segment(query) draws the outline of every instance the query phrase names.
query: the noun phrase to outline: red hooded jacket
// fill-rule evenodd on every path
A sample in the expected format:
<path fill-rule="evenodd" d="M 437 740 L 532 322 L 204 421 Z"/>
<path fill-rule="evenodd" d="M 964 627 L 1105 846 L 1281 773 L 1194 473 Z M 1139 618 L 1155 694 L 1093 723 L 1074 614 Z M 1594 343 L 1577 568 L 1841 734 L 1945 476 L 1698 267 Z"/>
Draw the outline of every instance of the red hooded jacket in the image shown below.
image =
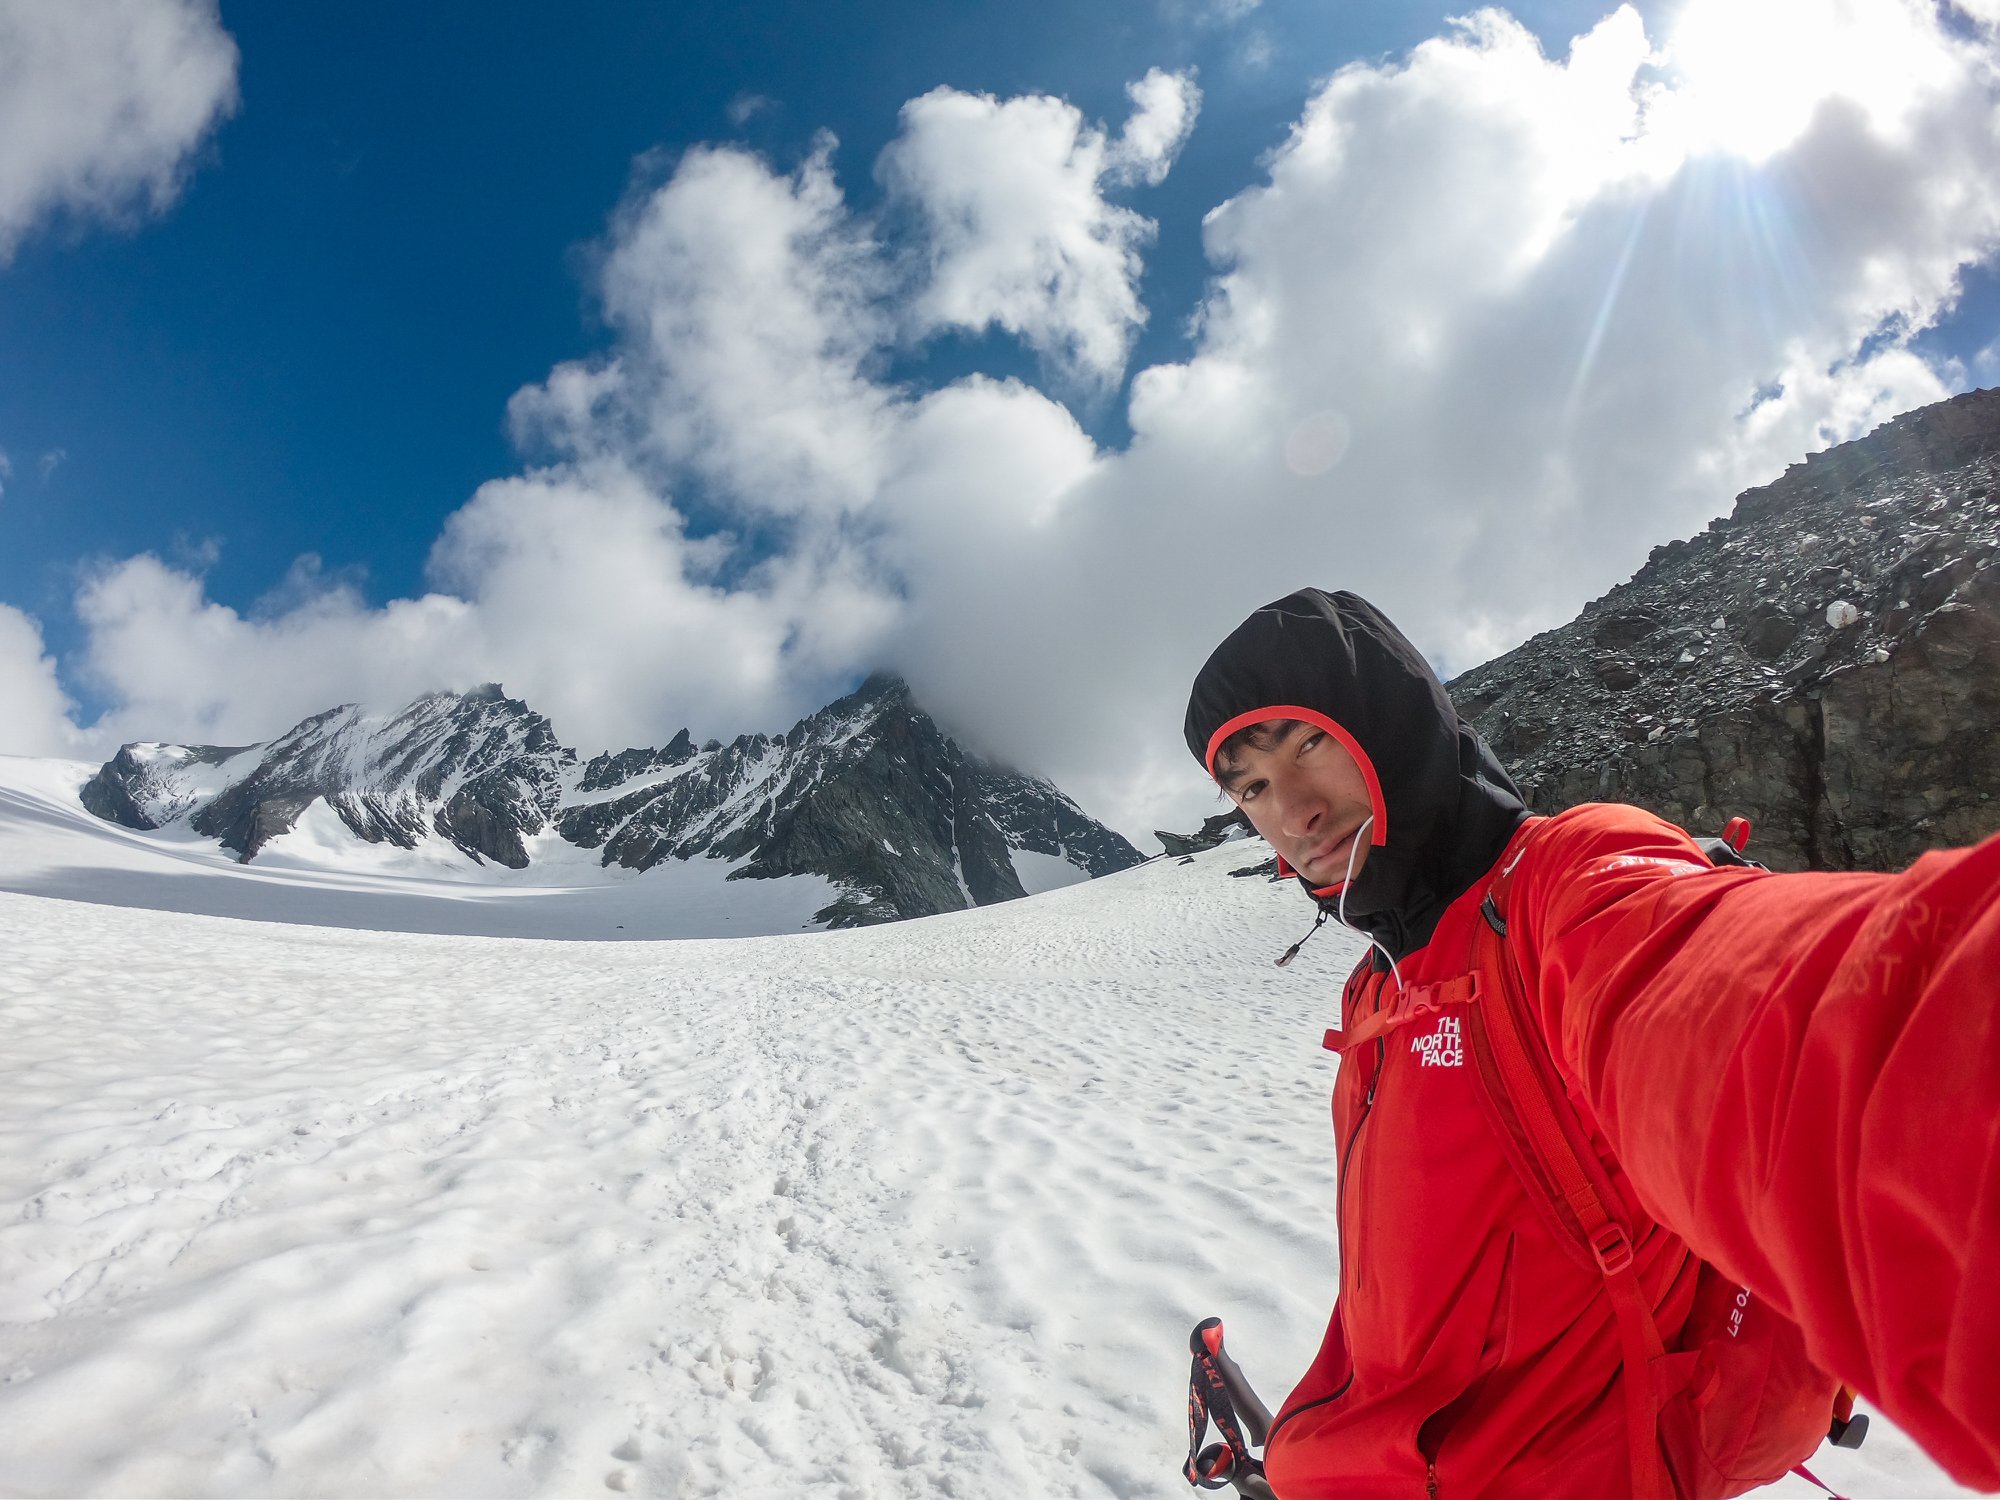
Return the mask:
<path fill-rule="evenodd" d="M 1347 915 L 1394 954 L 1403 984 L 1438 982 L 1469 972 L 1480 903 L 1495 867 L 1511 862 L 1507 936 L 1557 1065 L 1630 1216 L 1640 1278 L 1670 1348 L 1693 1293 L 1693 1248 L 1802 1326 L 1813 1359 L 1878 1404 L 1962 1483 L 2000 1488 L 2000 840 L 1922 859 L 1904 875 L 1782 874 L 1711 868 L 1684 832 L 1633 807 L 1587 805 L 1527 829 L 1511 783 L 1450 709 L 1427 666 L 1382 617 L 1353 596 L 1304 591 L 1253 615 L 1205 666 L 1189 708 L 1188 741 L 1207 766 L 1225 734 L 1259 716 L 1329 718 L 1372 781 L 1379 843 L 1348 893 Z M 1445 1007 L 1349 1055 L 1335 1080 L 1342 1288 L 1318 1356 L 1277 1416 L 1265 1457 L 1282 1500 L 1384 1496 L 1602 1497 L 1630 1490 L 1619 1339 L 1605 1288 L 1520 1185 L 1463 1044 L 1463 1007 Z M 1343 1026 L 1380 993 L 1363 968 L 1347 988 Z"/>

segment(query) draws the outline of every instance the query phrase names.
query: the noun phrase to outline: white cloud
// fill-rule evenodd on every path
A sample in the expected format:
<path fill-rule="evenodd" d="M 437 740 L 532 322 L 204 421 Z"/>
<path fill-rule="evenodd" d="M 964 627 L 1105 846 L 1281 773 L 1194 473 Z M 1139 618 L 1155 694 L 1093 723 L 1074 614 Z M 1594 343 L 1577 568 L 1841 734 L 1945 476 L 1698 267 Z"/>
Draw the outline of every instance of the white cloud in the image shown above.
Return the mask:
<path fill-rule="evenodd" d="M 1115 160 L 1169 162 L 1193 109 L 1192 86 L 1151 75 L 1117 144 L 1064 103 L 933 93 L 911 103 L 880 168 L 892 205 L 878 222 L 848 207 L 824 149 L 790 174 L 741 151 L 700 150 L 618 213 L 604 266 L 612 347 L 515 398 L 516 430 L 554 462 L 481 489 L 436 545 L 433 594 L 372 610 L 339 586 L 275 619 L 244 620 L 204 599 L 198 580 L 142 558 L 103 573 L 80 601 L 119 723 L 155 736 L 223 722 L 260 735 L 338 699 L 499 677 L 586 747 L 783 724 L 853 672 L 893 664 L 971 741 L 1048 774 L 1133 833 L 1213 808 L 1178 741 L 1186 683 L 1213 643 L 1251 607 L 1307 582 L 1373 595 L 1437 658 L 1459 668 L 1554 622 L 1801 455 L 1946 391 L 1907 343 L 1953 299 L 1963 269 L 2000 249 L 1995 46 L 1949 32 L 1915 0 L 1854 0 L 1828 12 L 1810 56 L 1893 40 L 1908 85 L 1893 97 L 1851 68 L 1794 78 L 1783 46 L 1761 59 L 1787 109 L 1764 119 L 1709 80 L 1701 104 L 1630 9 L 1618 10 L 1556 59 L 1501 13 L 1486 11 L 1396 63 L 1343 68 L 1318 89 L 1257 183 L 1208 216 L 1216 270 L 1188 358 L 1133 378 L 1130 447 L 1100 452 L 1060 402 L 1022 382 L 967 378 L 934 390 L 886 380 L 887 360 L 925 328 L 1001 329 L 1085 373 L 1119 370 L 1134 327 L 1140 225 L 1106 198 Z"/>
<path fill-rule="evenodd" d="M 1169 73 L 1156 67 L 1127 88 L 1135 109 L 1108 153 L 1110 176 L 1117 181 L 1140 181 L 1156 186 L 1164 180 L 1194 127 L 1202 96 L 1190 73 Z"/>
<path fill-rule="evenodd" d="M 1921 103 L 1949 85 L 1959 61 L 1933 43 L 1930 26 L 1910 24 L 1923 14 L 1904 4 L 1865 0 L 1697 0 L 1683 8 L 1666 36 L 1661 60 L 1674 72 L 1675 87 L 1661 94 L 1651 129 L 1661 136 L 1681 135 L 1690 146 L 1721 146 L 1758 161 L 1800 137 L 1822 103 L 1832 98 L 1865 111 L 1878 131 L 1894 132 Z M 1783 67 L 1770 66 L 1781 55 Z"/>
<path fill-rule="evenodd" d="M 76 598 L 78 616 L 89 634 L 84 674 L 116 707 L 96 727 L 103 738 L 242 744 L 270 738 L 304 717 L 340 702 L 378 697 L 407 697 L 434 685 L 429 673 L 441 653 L 436 642 L 464 624 L 465 605 L 433 596 L 371 612 L 351 589 L 338 584 L 299 601 L 287 614 L 255 621 L 206 598 L 201 578 L 146 555 L 101 568 L 88 579 Z"/>
<path fill-rule="evenodd" d="M 1919 327 L 1949 298 L 1958 266 L 1990 252 L 2000 228 L 1990 86 L 1938 32 L 1927 30 L 1933 51 L 1960 68 L 1896 140 L 1835 98 L 1793 144 L 1757 166 L 1725 154 L 1667 156 L 1645 127 L 1647 41 L 1635 14 L 1623 9 L 1578 43 L 1566 65 L 1544 58 L 1528 33 L 1492 11 L 1419 50 L 1404 68 L 1350 68 L 1328 82 L 1272 164 L 1270 179 L 1211 216 L 1210 249 L 1229 269 L 1207 307 L 1201 353 L 1189 368 L 1147 372 L 1134 395 L 1139 447 L 1188 445 L 1187 432 L 1219 421 L 1212 384 L 1229 372 L 1227 419 L 1245 422 L 1244 442 L 1280 443 L 1316 412 L 1343 413 L 1354 437 L 1343 463 L 1314 486 L 1244 485 L 1294 551 L 1369 585 L 1458 666 L 1557 618 L 1637 564 L 1652 541 L 1697 526 L 1744 485 L 1890 411 L 1944 394 L 1938 380 L 1896 347 L 1862 362 L 1854 354 L 1886 321 Z M 1735 419 L 1767 382 L 1786 392 L 1752 423 Z"/>
<path fill-rule="evenodd" d="M 475 637 L 466 652 L 550 714 L 565 732 L 593 745 L 625 742 L 689 722 L 703 736 L 779 724 L 826 699 L 850 663 L 877 650 L 893 604 L 856 581 L 857 560 L 826 535 L 726 585 L 720 579 L 731 553 L 723 543 L 689 541 L 677 512 L 629 471 L 609 464 L 490 482 L 448 525 L 431 558 L 432 577 L 464 602 Z"/>
<path fill-rule="evenodd" d="M 0 603 L 0 754 L 43 756 L 84 755 L 83 738 L 73 726 L 74 705 L 59 686 L 55 661 L 46 654 L 39 623 L 19 610 Z"/>
<path fill-rule="evenodd" d="M 754 92 L 742 92 L 731 98 L 726 110 L 727 117 L 732 125 L 739 129 L 745 126 L 752 118 L 777 108 L 777 101 L 769 96 Z"/>
<path fill-rule="evenodd" d="M 940 88 L 903 106 L 901 133 L 884 153 L 878 170 L 892 198 L 914 210 L 922 222 L 929 276 L 913 305 L 918 336 L 947 327 L 978 333 L 995 326 L 1019 337 L 1069 378 L 1108 383 L 1122 371 L 1134 337 L 1147 318 L 1136 291 L 1142 249 L 1155 232 L 1151 220 L 1103 198 L 1104 186 L 1130 181 L 1160 182 L 1192 129 L 1200 97 L 1190 78 L 1154 70 L 1130 89 L 1135 113 L 1114 142 L 1066 102 L 1039 95 L 1005 100 Z"/>
<path fill-rule="evenodd" d="M 667 184 L 634 197 L 618 215 L 600 283 L 606 311 L 619 337 L 615 362 L 560 367 L 546 384 L 518 393 L 510 410 L 516 432 L 578 458 L 609 452 L 643 459 L 662 473 L 727 486 L 740 504 L 765 515 L 792 516 L 861 506 L 879 482 L 878 428 L 889 397 L 865 372 L 890 333 L 882 298 L 886 274 L 864 230 L 850 220 L 831 170 L 829 141 L 791 176 L 777 176 L 749 152 L 703 148 L 687 154 Z"/>
<path fill-rule="evenodd" d="M 222 28 L 211 0 L 0 0 L 0 263 L 4 263 L 30 228 L 55 213 L 118 221 L 138 211 L 159 211 L 172 201 L 180 189 L 190 153 L 236 102 L 236 46 Z"/>
<path fill-rule="evenodd" d="M 729 549 L 686 539 L 681 517 L 627 468 L 596 462 L 488 483 L 448 522 L 429 563 L 436 591 L 372 609 L 349 582 L 297 566 L 279 593 L 280 612 L 252 618 L 206 598 L 202 578 L 144 555 L 99 570 L 79 593 L 78 612 L 89 632 L 88 676 L 117 707 L 95 729 L 103 739 L 157 738 L 220 743 L 260 741 L 339 701 L 393 706 L 423 691 L 498 680 L 550 717 L 569 740 L 593 749 L 659 739 L 686 723 L 701 737 L 781 725 L 833 695 L 853 663 L 878 651 L 894 606 L 852 557 L 826 547 L 768 563 L 725 587 L 711 581 Z"/>

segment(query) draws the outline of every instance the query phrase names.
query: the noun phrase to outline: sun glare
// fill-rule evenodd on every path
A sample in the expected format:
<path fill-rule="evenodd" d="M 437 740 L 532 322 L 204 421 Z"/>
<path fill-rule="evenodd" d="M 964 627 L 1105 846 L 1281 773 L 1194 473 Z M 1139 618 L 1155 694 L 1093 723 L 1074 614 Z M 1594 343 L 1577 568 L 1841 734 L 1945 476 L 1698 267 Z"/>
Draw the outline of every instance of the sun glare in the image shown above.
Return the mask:
<path fill-rule="evenodd" d="M 1891 127 L 1913 95 L 1945 61 L 1931 20 L 1903 0 L 1691 0 L 1670 28 L 1661 58 L 1672 81 L 1671 93 L 1661 101 L 1687 150 L 1722 150 L 1758 162 L 1789 146 L 1807 129 L 1817 108 L 1828 98 L 1843 97 L 1865 111 L 1878 128 Z"/>

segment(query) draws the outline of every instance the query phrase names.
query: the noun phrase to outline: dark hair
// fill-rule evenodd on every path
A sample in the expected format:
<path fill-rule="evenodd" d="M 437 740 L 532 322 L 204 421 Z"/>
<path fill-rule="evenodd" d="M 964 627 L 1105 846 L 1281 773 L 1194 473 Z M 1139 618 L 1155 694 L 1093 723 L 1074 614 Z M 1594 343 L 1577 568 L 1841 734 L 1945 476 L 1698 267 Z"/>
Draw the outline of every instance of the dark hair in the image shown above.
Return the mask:
<path fill-rule="evenodd" d="M 1217 748 L 1212 762 L 1218 784 L 1242 751 L 1246 749 L 1267 752 L 1277 747 L 1306 725 L 1299 719 L 1281 718 L 1267 720 L 1247 725 L 1228 736 Z"/>

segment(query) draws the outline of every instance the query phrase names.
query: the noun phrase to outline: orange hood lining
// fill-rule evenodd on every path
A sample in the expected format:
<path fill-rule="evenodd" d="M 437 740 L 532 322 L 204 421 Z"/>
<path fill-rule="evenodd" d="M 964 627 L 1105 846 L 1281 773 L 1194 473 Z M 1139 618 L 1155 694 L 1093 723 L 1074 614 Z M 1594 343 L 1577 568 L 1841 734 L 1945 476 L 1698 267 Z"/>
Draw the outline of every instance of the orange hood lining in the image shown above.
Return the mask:
<path fill-rule="evenodd" d="M 1323 712 L 1299 705 L 1277 705 L 1252 710 L 1229 719 L 1214 731 L 1208 742 L 1204 763 L 1210 775 L 1214 778 L 1214 763 L 1222 743 L 1237 732 L 1252 725 L 1280 720 L 1296 720 L 1313 726 L 1333 736 L 1351 756 L 1362 773 L 1370 798 L 1373 817 L 1369 842 L 1372 847 L 1381 847 L 1387 842 L 1387 813 L 1378 775 L 1371 759 L 1351 732 Z M 1278 858 L 1280 873 L 1288 877 L 1296 873 L 1280 853 Z M 1317 896 L 1334 894 L 1341 887 L 1337 884 L 1313 892 Z"/>

